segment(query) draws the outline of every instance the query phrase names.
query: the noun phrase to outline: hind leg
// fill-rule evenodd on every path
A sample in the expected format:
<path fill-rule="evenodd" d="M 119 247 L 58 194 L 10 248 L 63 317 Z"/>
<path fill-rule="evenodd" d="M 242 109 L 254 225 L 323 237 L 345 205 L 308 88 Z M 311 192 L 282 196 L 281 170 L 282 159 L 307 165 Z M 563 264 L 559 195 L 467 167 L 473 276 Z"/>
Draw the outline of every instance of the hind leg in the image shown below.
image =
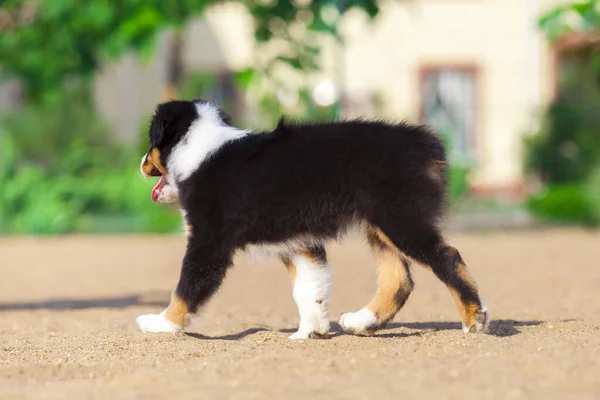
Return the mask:
<path fill-rule="evenodd" d="M 467 267 L 457 249 L 448 245 L 442 245 L 438 253 L 438 258 L 434 268 L 432 265 L 434 274 L 446 284 L 454 299 L 462 318 L 463 324 L 463 332 L 468 333 L 487 331 L 489 324 L 488 309 L 482 302 L 479 296 L 476 284 L 467 269 Z"/>
<path fill-rule="evenodd" d="M 328 307 L 331 282 L 331 268 L 327 263 L 325 249 L 320 245 L 283 258 L 293 283 L 293 297 L 298 307 L 300 318 L 298 331 L 289 337 L 293 339 L 323 338 L 327 336 L 330 327 Z"/>
<path fill-rule="evenodd" d="M 413 230 L 404 232 L 390 229 L 384 230 L 390 239 L 412 259 L 426 266 L 430 267 L 434 274 L 447 286 L 455 301 L 462 318 L 463 332 L 471 332 L 486 331 L 489 324 L 488 311 L 481 301 L 476 284 L 469 273 L 465 264 L 457 249 L 445 243 L 437 229 L 430 227 L 421 227 L 417 224 L 411 224 Z"/>
<path fill-rule="evenodd" d="M 359 335 L 370 335 L 390 321 L 406 302 L 414 286 L 410 273 L 408 260 L 389 239 L 380 234 L 377 228 L 367 227 L 367 237 L 373 253 L 378 269 L 378 288 L 375 295 L 368 305 L 354 313 L 343 313 L 340 319 L 340 324 L 343 329 Z"/>

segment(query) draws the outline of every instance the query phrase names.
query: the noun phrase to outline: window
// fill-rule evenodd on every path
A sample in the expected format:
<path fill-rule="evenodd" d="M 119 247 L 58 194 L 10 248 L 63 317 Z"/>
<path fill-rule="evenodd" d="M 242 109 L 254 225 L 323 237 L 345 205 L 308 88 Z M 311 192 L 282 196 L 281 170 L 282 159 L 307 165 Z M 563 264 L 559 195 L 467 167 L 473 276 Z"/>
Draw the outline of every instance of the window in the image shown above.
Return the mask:
<path fill-rule="evenodd" d="M 451 159 L 465 161 L 472 160 L 475 155 L 474 146 L 476 122 L 476 100 L 475 96 L 476 72 L 474 68 L 440 68 L 423 69 L 421 75 L 420 95 L 421 99 L 421 112 L 420 119 L 422 123 L 430 124 L 444 134 L 449 135 L 451 143 L 450 154 Z"/>

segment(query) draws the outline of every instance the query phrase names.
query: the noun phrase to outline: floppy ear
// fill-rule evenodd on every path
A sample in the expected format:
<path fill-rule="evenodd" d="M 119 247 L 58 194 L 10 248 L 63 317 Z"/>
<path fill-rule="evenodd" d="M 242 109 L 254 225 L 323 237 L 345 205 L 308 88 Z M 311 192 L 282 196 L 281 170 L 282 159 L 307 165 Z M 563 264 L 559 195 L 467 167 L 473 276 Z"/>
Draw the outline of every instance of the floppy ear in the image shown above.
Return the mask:
<path fill-rule="evenodd" d="M 154 118 L 151 122 L 149 132 L 149 140 L 152 147 L 158 147 L 161 143 L 164 137 L 164 130 L 163 126 L 162 121 L 157 121 Z"/>
<path fill-rule="evenodd" d="M 157 147 L 165 145 L 168 138 L 167 132 L 172 121 L 165 119 L 159 119 L 161 120 L 154 119 L 151 124 L 149 134 L 152 147 Z"/>
<path fill-rule="evenodd" d="M 166 143 L 168 137 L 167 133 L 171 124 L 169 120 L 165 119 L 161 121 L 160 128 L 161 136 L 160 143 L 161 145 Z"/>

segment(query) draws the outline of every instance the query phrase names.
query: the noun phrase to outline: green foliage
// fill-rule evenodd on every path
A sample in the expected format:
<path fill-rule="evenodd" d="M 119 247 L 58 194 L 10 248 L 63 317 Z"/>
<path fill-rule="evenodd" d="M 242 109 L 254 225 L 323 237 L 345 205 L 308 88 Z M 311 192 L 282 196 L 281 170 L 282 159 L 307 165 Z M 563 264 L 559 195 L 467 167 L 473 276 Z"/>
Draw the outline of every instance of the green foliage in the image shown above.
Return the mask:
<path fill-rule="evenodd" d="M 591 172 L 582 187 L 584 194 L 585 199 L 590 206 L 591 220 L 595 222 L 596 224 L 600 224 L 600 164 L 598 164 Z"/>
<path fill-rule="evenodd" d="M 379 12 L 377 2 L 372 0 L 347 1 L 339 1 L 321 0 L 306 2 L 306 6 L 300 8 L 297 2 L 289 0 L 280 0 L 276 1 L 252 2 L 248 7 L 256 22 L 257 26 L 254 37 L 259 41 L 269 41 L 275 36 L 285 37 L 285 33 L 280 34 L 278 30 L 271 27 L 283 24 L 290 24 L 298 21 L 305 23 L 308 29 L 315 32 L 322 32 L 334 35 L 339 38 L 339 34 L 336 23 L 339 16 L 344 14 L 353 8 L 359 8 L 366 12 L 370 18 L 374 18 Z"/>
<path fill-rule="evenodd" d="M 3 73 L 17 77 L 24 83 L 29 99 L 38 99 L 61 88 L 67 78 L 90 79 L 98 68 L 104 57 L 117 58 L 129 50 L 133 50 L 147 57 L 152 53 L 159 33 L 170 27 L 181 28 L 189 18 L 202 14 L 209 5 L 222 2 L 205 0 L 175 0 L 169 1 L 147 0 L 88 0 L 84 2 L 73 0 L 43 0 L 36 2 L 25 0 L 3 1 L 0 11 L 6 12 L 15 21 L 7 26 L 0 26 L 0 57 Z M 263 73 L 268 74 L 273 65 L 282 63 L 305 72 L 316 71 L 318 67 L 319 46 L 308 32 L 337 34 L 336 23 L 339 16 L 354 7 L 363 8 L 371 18 L 377 14 L 378 9 L 374 0 L 332 2 L 328 1 L 313 1 L 304 6 L 288 0 L 269 2 L 241 2 L 255 19 L 255 36 L 259 43 L 276 39 L 287 42 L 287 54 L 277 54 L 269 60 Z M 289 28 L 293 24 L 302 27 L 295 37 Z M 23 14 L 29 15 L 25 21 L 18 17 Z"/>
<path fill-rule="evenodd" d="M 4 28 L 0 38 L 0 56 L 4 73 L 18 77 L 24 84 L 30 98 L 38 98 L 49 92 L 61 87 L 66 78 L 71 77 L 89 79 L 97 69 L 103 57 L 118 57 L 128 50 L 134 50 L 146 55 L 150 54 L 155 45 L 158 33 L 169 26 L 180 26 L 188 18 L 203 12 L 208 2 L 201 0 L 158 1 L 154 0 L 141 1 L 135 0 L 90 0 L 83 2 L 75 0 L 43 0 L 39 2 L 13 1 L 2 5 L 8 14 L 19 15 L 24 8 L 29 7 L 31 16 L 28 21 L 20 21 Z"/>
<path fill-rule="evenodd" d="M 13 168 L 31 164 L 38 165 L 51 174 L 61 174 L 66 173 L 83 174 L 109 158 L 121 158 L 121 151 L 114 143 L 110 128 L 96 113 L 89 101 L 89 90 L 84 86 L 79 86 L 73 89 L 39 103 L 27 103 L 16 111 L 2 116 L 1 121 L 2 133 L 18 147 L 19 157 Z"/>
<path fill-rule="evenodd" d="M 468 178 L 472 168 L 464 164 L 457 163 L 451 164 L 449 172 L 449 196 L 450 202 L 454 203 L 463 198 L 467 194 L 469 186 Z"/>
<path fill-rule="evenodd" d="M 597 205 L 593 204 L 582 186 L 577 184 L 567 184 L 561 185 L 549 186 L 546 190 L 531 197 L 527 202 L 527 206 L 530 211 L 539 216 L 554 222 L 573 223 L 588 225 L 597 225 L 600 220 L 597 213 Z"/>
<path fill-rule="evenodd" d="M 528 207 L 533 213 L 549 220 L 590 225 L 597 225 L 600 221 L 600 167 L 600 113 L 600 53 L 595 46 L 584 46 L 564 52 L 561 56 L 559 91 L 557 98 L 548 108 L 543 117 L 540 131 L 525 139 L 525 170 L 540 177 L 547 187 L 544 191 L 531 197 L 528 202 Z M 596 38 L 600 27 L 600 1 L 588 0 L 563 5 L 552 10 L 540 19 L 539 25 L 551 41 L 555 41 L 569 33 L 577 33 L 589 38 Z"/>
<path fill-rule="evenodd" d="M 86 96 L 78 91 L 65 93 L 52 103 L 31 104 L 0 118 L 0 181 L 2 185 L 0 192 L 0 233 L 19 234 L 33 233 L 42 234 L 77 232 L 123 231 L 164 232 L 177 230 L 180 224 L 178 211 L 151 202 L 150 193 L 154 182 L 142 180 L 139 173 L 139 152 L 117 146 L 110 134 L 110 128 L 95 113 L 89 104 L 79 101 L 79 96 Z M 44 138 L 40 141 L 40 132 L 44 132 Z"/>
<path fill-rule="evenodd" d="M 292 68 L 304 72 L 313 72 L 318 70 L 319 66 L 317 59 L 320 51 L 318 40 L 318 34 L 332 35 L 341 42 L 342 38 L 338 30 L 340 18 L 352 8 L 362 9 L 372 20 L 378 14 L 379 10 L 376 0 L 346 0 L 338 1 L 324 0 L 310 1 L 301 6 L 298 1 L 288 0 L 277 0 L 275 1 L 258 1 L 245 3 L 255 22 L 255 39 L 260 43 L 276 40 L 288 48 L 287 54 L 280 54 L 268 61 L 265 66 L 267 74 L 273 66 L 280 62 L 288 65 Z M 293 25 L 298 29 L 292 30 L 288 28 Z"/>
<path fill-rule="evenodd" d="M 469 176 L 473 168 L 471 164 L 465 160 L 450 160 L 450 168 L 448 173 L 449 185 L 449 199 L 451 203 L 455 203 L 463 198 L 468 193 L 469 185 Z M 450 132 L 441 130 L 440 135 L 444 145 L 447 155 L 451 154 L 450 150 L 452 147 L 452 136 Z"/>
<path fill-rule="evenodd" d="M 0 194 L 0 233 L 19 234 L 49 234 L 79 232 L 128 231 L 129 232 L 173 232 L 180 226 L 180 220 L 178 213 L 155 204 L 149 199 L 153 182 L 145 182 L 135 173 L 124 173 L 121 169 L 104 173 L 98 173 L 82 176 L 52 175 L 35 166 L 28 166 L 19 169 L 9 176 L 2 176 L 4 189 Z M 136 166 L 131 165 L 133 172 Z"/>
<path fill-rule="evenodd" d="M 575 2 L 557 7 L 548 12 L 541 17 L 538 24 L 541 29 L 546 32 L 549 39 L 553 41 L 558 39 L 565 34 L 571 32 L 591 32 L 597 30 L 600 26 L 600 9 L 598 0 L 586 0 Z"/>
<path fill-rule="evenodd" d="M 541 176 L 544 181 L 550 184 L 564 184 L 570 182 L 580 182 L 587 177 L 594 165 L 600 162 L 600 115 L 597 111 L 600 107 L 600 92 L 596 86 L 586 79 L 577 79 L 563 85 L 559 98 L 549 106 L 542 123 L 540 131 L 534 135 L 525 138 L 525 166 L 527 171 Z M 584 74 L 580 68 L 580 77 Z"/>
<path fill-rule="evenodd" d="M 337 104 L 330 107 L 316 107 L 309 97 L 307 86 L 309 77 L 320 69 L 320 60 L 321 46 L 325 36 L 333 36 L 340 44 L 344 40 L 338 29 L 343 16 L 352 9 L 362 10 L 370 19 L 374 19 L 379 13 L 378 1 L 374 0 L 345 0 L 339 1 L 323 0 L 300 2 L 289 0 L 277 0 L 245 3 L 255 22 L 255 38 L 257 42 L 257 52 L 255 69 L 246 71 L 240 77 L 245 87 L 251 87 L 260 94 L 256 102 L 259 106 L 263 118 L 271 124 L 281 115 L 281 111 L 292 118 L 296 117 L 326 119 L 337 116 Z M 295 106 L 284 107 L 274 94 L 281 91 L 296 93 L 299 98 Z M 289 80 L 282 80 L 276 72 L 286 68 L 288 73 L 295 73 L 300 76 L 298 87 L 289 86 Z M 270 42 L 276 42 L 281 52 L 273 57 L 264 56 L 271 53 L 266 45 Z M 267 48 L 266 52 L 261 51 L 263 47 Z"/>

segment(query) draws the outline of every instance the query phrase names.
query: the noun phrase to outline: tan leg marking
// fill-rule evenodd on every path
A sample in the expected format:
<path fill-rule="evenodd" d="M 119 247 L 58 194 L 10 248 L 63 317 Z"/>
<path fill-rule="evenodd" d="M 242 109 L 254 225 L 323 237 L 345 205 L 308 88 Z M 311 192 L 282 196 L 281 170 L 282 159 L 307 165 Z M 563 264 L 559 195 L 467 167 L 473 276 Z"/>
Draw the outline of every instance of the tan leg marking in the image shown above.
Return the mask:
<path fill-rule="evenodd" d="M 449 289 L 455 301 L 463 320 L 464 326 L 469 327 L 473 326 L 476 318 L 480 310 L 480 307 L 478 303 L 468 303 L 463 301 L 459 293 L 456 289 L 449 287 Z M 477 286 L 469 273 L 466 266 L 461 262 L 456 267 L 456 271 L 458 275 L 466 285 L 468 285 L 473 291 L 477 291 Z"/>
<path fill-rule="evenodd" d="M 288 271 L 293 286 L 295 284 L 297 273 L 295 265 L 292 263 L 291 259 L 286 257 L 282 260 Z"/>
<path fill-rule="evenodd" d="M 372 311 L 377 318 L 377 322 L 383 324 L 386 319 L 390 320 L 398 310 L 402 307 L 414 285 L 410 276 L 409 266 L 410 260 L 380 229 L 365 222 L 363 225 L 377 261 L 379 274 L 379 288 L 375 297 L 366 308 Z M 458 290 L 446 284 L 456 303 L 463 321 L 464 330 L 472 332 L 481 330 L 485 331 L 489 324 L 487 308 L 479 302 L 464 302 Z M 448 246 L 449 256 L 458 260 L 455 271 L 457 276 L 470 291 L 474 293 L 478 292 L 475 282 L 469 273 L 467 267 L 455 248 Z M 400 262 L 404 263 L 405 268 L 401 269 L 397 267 Z M 395 301 L 393 298 L 394 288 L 397 288 Z M 432 266 L 421 264 L 426 268 L 432 270 Z M 394 303 L 398 307 L 394 313 Z M 377 328 L 371 330 L 373 333 Z M 441 164 L 437 166 L 442 168 Z"/>
<path fill-rule="evenodd" d="M 459 289 L 447 283 L 445 283 L 452 296 L 457 306 L 463 322 L 463 331 L 467 332 L 486 331 L 489 323 L 487 312 L 487 308 L 481 303 L 481 300 L 473 301 L 465 301 L 461 295 Z M 465 288 L 465 292 L 474 294 L 479 299 L 477 286 L 469 272 L 457 249 L 448 245 L 447 250 L 446 258 L 456 260 L 454 267 L 455 281 L 457 277 L 463 288 Z"/>
<path fill-rule="evenodd" d="M 345 329 L 360 335 L 371 335 L 390 321 L 405 303 L 414 286 L 409 269 L 409 260 L 380 229 L 365 223 L 364 228 L 377 265 L 378 275 L 378 288 L 373 298 L 366 307 L 354 313 L 345 313 L 341 315 L 340 324 Z"/>
<path fill-rule="evenodd" d="M 177 294 L 173 292 L 171 296 L 170 302 L 166 310 L 165 314 L 165 318 L 171 322 L 179 326 L 183 327 L 187 325 L 189 317 L 187 305 L 185 303 Z"/>
<path fill-rule="evenodd" d="M 413 288 L 413 283 L 409 273 L 407 260 L 397 253 L 388 248 L 381 248 L 377 249 L 373 249 L 374 255 L 378 265 L 378 288 L 374 297 L 367 306 L 377 317 L 378 323 L 382 325 L 390 321 L 404 304 Z"/>

